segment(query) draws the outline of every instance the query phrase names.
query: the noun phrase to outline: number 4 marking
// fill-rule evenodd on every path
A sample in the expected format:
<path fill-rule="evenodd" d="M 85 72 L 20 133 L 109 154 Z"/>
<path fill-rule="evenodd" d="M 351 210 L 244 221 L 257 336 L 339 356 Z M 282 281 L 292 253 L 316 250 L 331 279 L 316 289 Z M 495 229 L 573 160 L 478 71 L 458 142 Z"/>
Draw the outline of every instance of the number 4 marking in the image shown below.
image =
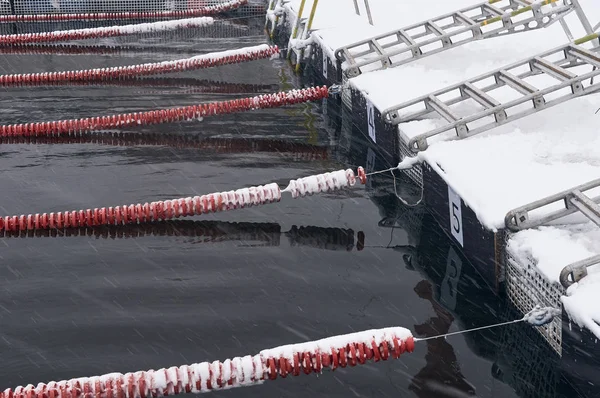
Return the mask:
<path fill-rule="evenodd" d="M 459 195 L 455 193 L 448 184 L 448 197 L 450 217 L 450 227 L 452 236 L 460 243 L 461 247 L 464 247 L 463 238 L 463 232 L 462 207 L 462 200 Z"/>
<path fill-rule="evenodd" d="M 373 141 L 375 144 L 376 142 L 375 116 L 374 107 L 370 100 L 368 99 L 366 100 L 367 104 L 367 110 L 368 128 L 368 132 L 369 136 Z"/>
<path fill-rule="evenodd" d="M 322 52 L 323 60 L 323 66 L 322 64 L 323 70 L 323 75 L 326 80 L 328 77 L 328 56 L 325 51 L 324 48 Z"/>

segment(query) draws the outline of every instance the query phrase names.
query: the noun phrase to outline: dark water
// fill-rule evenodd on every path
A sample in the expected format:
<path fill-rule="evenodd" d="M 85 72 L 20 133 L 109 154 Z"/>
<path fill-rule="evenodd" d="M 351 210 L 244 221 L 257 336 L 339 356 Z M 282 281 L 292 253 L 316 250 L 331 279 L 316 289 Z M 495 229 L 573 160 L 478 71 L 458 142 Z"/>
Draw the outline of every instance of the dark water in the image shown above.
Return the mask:
<path fill-rule="evenodd" d="M 6 236 L 0 239 L 0 388 L 106 373 L 144 370 L 252 354 L 266 348 L 372 328 L 403 325 L 419 336 L 429 336 L 515 318 L 501 298 L 491 291 L 422 209 L 409 209 L 398 204 L 388 180 L 382 177 L 369 187 L 295 200 L 287 197 L 277 204 L 170 223 L 106 229 L 54 231 L 48 236 Z M 7 215 L 106 206 L 188 196 L 272 182 L 286 183 L 289 179 L 355 165 L 361 159 L 365 137 L 350 126 L 331 125 L 331 101 L 324 116 L 322 103 L 209 118 L 203 121 L 136 128 L 127 137 L 95 138 L 97 142 L 69 142 L 5 143 L 0 146 L 0 210 Z M 213 396 L 274 397 L 412 397 L 576 397 L 578 389 L 532 329 L 523 325 L 418 343 L 415 352 L 394 361 L 338 370 L 323 375 L 280 380 L 257 387 L 218 392 Z M 301 86 L 284 60 L 276 59 L 216 68 L 125 85 L 0 88 L 0 122 L 13 123 L 125 112 L 249 96 Z M 102 67 L 179 58 L 199 53 L 265 43 L 261 18 L 236 21 L 227 27 L 158 36 L 90 43 L 77 55 L 74 48 L 36 48 L 56 54 L 8 54 L 0 57 L 0 73 L 10 73 Z M 365 236 L 364 249 L 357 247 L 359 231 Z M 228 143 L 230 150 L 216 150 L 215 143 Z"/>

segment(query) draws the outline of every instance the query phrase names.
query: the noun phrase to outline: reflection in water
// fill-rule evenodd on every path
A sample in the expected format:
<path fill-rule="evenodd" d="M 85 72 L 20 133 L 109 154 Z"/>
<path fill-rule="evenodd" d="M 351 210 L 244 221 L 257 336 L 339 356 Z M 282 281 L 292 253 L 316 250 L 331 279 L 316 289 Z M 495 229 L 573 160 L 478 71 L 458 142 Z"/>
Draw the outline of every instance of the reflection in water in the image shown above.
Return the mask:
<path fill-rule="evenodd" d="M 186 148 L 206 150 L 212 153 L 256 153 L 260 152 L 277 153 L 291 160 L 326 160 L 329 156 L 329 151 L 327 147 L 282 140 L 250 138 L 207 138 L 202 134 L 139 133 L 111 132 L 90 132 L 88 133 L 74 133 L 56 136 L 42 136 L 0 137 L 0 144 L 96 144 L 114 146 L 167 146 L 182 149 Z"/>
<path fill-rule="evenodd" d="M 163 90 L 157 91 L 145 91 L 144 94 L 160 93 L 160 94 L 183 93 L 207 93 L 230 94 L 261 93 L 270 93 L 278 90 L 278 86 L 273 84 L 254 84 L 232 83 L 218 81 L 176 77 L 162 77 L 156 78 L 147 77 L 143 78 L 130 78 L 122 80 L 76 81 L 36 82 L 26 82 L 23 86 L 38 86 L 50 87 L 54 86 L 67 87 L 72 86 L 76 87 L 83 86 L 124 87 L 136 87 L 151 88 L 162 87 L 173 88 L 172 91 Z M 11 88 L 20 85 L 10 83 Z"/>
<path fill-rule="evenodd" d="M 382 217 L 379 226 L 393 228 L 400 224 L 405 231 L 415 231 L 420 237 L 412 239 L 418 242 L 415 246 L 399 245 L 387 245 L 399 253 L 407 269 L 418 273 L 425 278 L 416 285 L 414 290 L 419 297 L 430 302 L 435 315 L 423 323 L 414 326 L 414 333 L 421 338 L 447 333 L 454 322 L 457 329 L 463 330 L 516 319 L 521 317 L 506 298 L 489 288 L 484 279 L 475 267 L 464 258 L 461 251 L 441 229 L 432 216 L 420 209 L 408 208 L 383 196 L 371 198 L 379 205 Z M 595 389 L 589 378 L 585 379 L 577 375 L 589 364 L 571 363 L 565 367 L 565 358 L 559 358 L 536 330 L 531 326 L 516 324 L 464 334 L 465 341 L 471 352 L 491 363 L 489 372 L 494 379 L 510 386 L 520 398 L 592 397 L 589 392 Z M 418 397 L 463 397 L 475 394 L 475 389 L 462 374 L 452 343 L 441 338 L 424 341 L 427 345 L 426 364 L 412 379 L 409 387 Z"/>
<path fill-rule="evenodd" d="M 183 48 L 176 48 L 145 46 L 105 45 L 98 44 L 94 45 L 60 44 L 23 44 L 10 46 L 4 45 L 0 45 L 0 54 L 24 54 L 29 55 L 33 54 L 54 55 L 110 55 L 133 56 L 139 56 L 145 54 L 190 54 L 190 50 Z M 201 54 L 203 52 L 197 52 L 195 55 Z"/>
<path fill-rule="evenodd" d="M 472 385 L 468 383 L 462 374 L 453 348 L 444 338 L 426 340 L 427 352 L 425 358 L 427 362 L 426 366 L 415 375 L 409 387 L 420 398 L 448 397 L 457 397 L 467 395 L 474 395 L 475 391 Z M 448 333 L 451 325 L 454 320 L 452 314 L 448 311 L 433 298 L 433 291 L 431 283 L 427 280 L 423 280 L 416 285 L 415 290 L 419 297 L 428 301 L 432 304 L 436 316 L 431 318 L 423 324 L 415 325 L 414 330 L 419 337 L 431 337 L 442 334 Z"/>
<path fill-rule="evenodd" d="M 35 238 L 50 237 L 54 238 L 71 237 L 94 237 L 98 239 L 108 239 L 139 238 L 151 236 L 166 236 L 202 238 L 195 243 L 215 243 L 229 241 L 237 241 L 242 242 L 247 246 L 279 246 L 282 234 L 287 238 L 290 246 L 302 246 L 325 250 L 333 250 L 352 251 L 356 242 L 356 249 L 360 251 L 364 248 L 364 233 L 360 230 L 356 235 L 352 229 L 328 228 L 313 226 L 292 226 L 290 230 L 282 233 L 280 224 L 274 223 L 261 223 L 181 220 L 182 221 L 167 221 L 129 225 L 88 227 L 12 232 L 4 231 L 0 234 L 0 238 Z M 258 245 L 250 245 L 249 242 L 258 242 Z"/>

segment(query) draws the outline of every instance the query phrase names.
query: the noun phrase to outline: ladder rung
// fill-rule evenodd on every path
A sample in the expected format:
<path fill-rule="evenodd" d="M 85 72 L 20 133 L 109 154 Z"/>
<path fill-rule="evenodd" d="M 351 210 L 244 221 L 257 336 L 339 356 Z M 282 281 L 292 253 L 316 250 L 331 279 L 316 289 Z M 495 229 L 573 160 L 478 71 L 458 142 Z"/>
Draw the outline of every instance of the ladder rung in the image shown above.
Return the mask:
<path fill-rule="evenodd" d="M 461 119 L 456 115 L 454 113 L 448 106 L 441 101 L 435 95 L 430 95 L 427 100 L 427 105 L 439 114 L 445 119 L 449 122 L 455 122 Z"/>
<path fill-rule="evenodd" d="M 584 48 L 577 46 L 570 46 L 568 52 L 586 62 L 596 67 L 600 68 L 600 57 Z"/>
<path fill-rule="evenodd" d="M 475 86 L 469 82 L 465 82 L 463 89 L 464 93 L 480 104 L 489 109 L 501 105 L 498 101 L 493 98 L 486 93 Z"/>
<path fill-rule="evenodd" d="M 347 47 L 343 49 L 344 58 L 348 63 L 353 64 L 355 63 L 355 61 L 354 57 L 353 57 Z"/>
<path fill-rule="evenodd" d="M 503 70 L 499 72 L 498 77 L 501 81 L 514 89 L 524 95 L 528 95 L 537 92 L 537 88 L 536 88 L 525 81 L 515 76 L 508 72 Z"/>
<path fill-rule="evenodd" d="M 487 11 L 491 14 L 497 16 L 502 16 L 504 15 L 504 11 L 490 4 L 484 4 L 482 7 L 482 9 Z"/>
<path fill-rule="evenodd" d="M 588 218 L 595 223 L 600 226 L 600 206 L 579 190 L 573 190 L 571 199 L 569 197 L 569 202 Z"/>
<path fill-rule="evenodd" d="M 427 26 L 428 26 L 430 31 L 431 31 L 439 36 L 442 36 L 446 34 L 447 33 L 436 24 L 432 21 L 428 21 L 426 25 Z"/>
<path fill-rule="evenodd" d="M 556 78 L 562 81 L 570 80 L 576 77 L 577 75 L 540 57 L 534 57 L 532 64 L 535 67 L 539 69 L 543 72 Z"/>
<path fill-rule="evenodd" d="M 459 20 L 466 26 L 479 26 L 479 23 L 468 17 L 460 11 L 454 14 L 454 16 L 455 20 Z"/>
<path fill-rule="evenodd" d="M 399 30 L 397 33 L 398 36 L 406 45 L 411 46 L 416 44 L 416 42 L 403 30 Z"/>
<path fill-rule="evenodd" d="M 525 7 L 530 6 L 532 4 L 531 1 L 527 0 L 511 0 L 511 3 L 519 5 Z"/>
<path fill-rule="evenodd" d="M 379 43 L 375 40 L 371 40 L 369 43 L 370 48 L 372 49 L 380 55 L 384 55 L 384 50 Z"/>

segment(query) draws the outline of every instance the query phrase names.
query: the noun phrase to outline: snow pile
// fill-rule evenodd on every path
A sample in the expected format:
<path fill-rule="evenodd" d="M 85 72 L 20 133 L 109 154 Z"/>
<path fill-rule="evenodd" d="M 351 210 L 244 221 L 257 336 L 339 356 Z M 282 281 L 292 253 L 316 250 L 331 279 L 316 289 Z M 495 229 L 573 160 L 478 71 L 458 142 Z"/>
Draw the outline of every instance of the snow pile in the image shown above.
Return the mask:
<path fill-rule="evenodd" d="M 537 260 L 537 267 L 548 280 L 554 283 L 559 283 L 559 276 L 562 269 L 569 264 L 579 261 L 600 253 L 600 228 L 594 224 L 590 223 L 573 226 L 546 227 L 518 232 L 510 238 L 507 249 L 520 263 L 525 264 L 529 262 L 528 257 Z M 562 300 L 565 310 L 577 325 L 587 328 L 600 338 L 600 306 L 598 305 L 600 280 L 600 264 L 588 268 L 588 275 L 579 282 L 571 286 Z"/>

